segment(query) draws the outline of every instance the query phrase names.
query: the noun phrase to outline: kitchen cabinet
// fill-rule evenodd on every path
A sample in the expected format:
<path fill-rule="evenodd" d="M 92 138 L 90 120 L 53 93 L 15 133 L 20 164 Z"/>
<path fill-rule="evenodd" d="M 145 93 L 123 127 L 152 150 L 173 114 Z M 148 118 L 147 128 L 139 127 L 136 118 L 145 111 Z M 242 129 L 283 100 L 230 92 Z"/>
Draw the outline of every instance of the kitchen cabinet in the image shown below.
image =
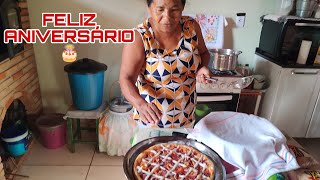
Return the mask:
<path fill-rule="evenodd" d="M 319 103 L 320 99 L 320 93 L 317 98 L 317 102 L 315 107 L 314 112 L 312 116 L 310 124 L 307 132 L 307 136 L 305 137 L 312 138 L 319 138 L 320 136 L 320 101 Z"/>
<path fill-rule="evenodd" d="M 261 98 L 263 95 L 265 91 L 266 90 L 258 90 L 246 89 L 242 89 L 240 95 L 237 112 L 238 111 L 239 112 L 250 114 L 258 115 L 259 110 L 260 108 Z"/>
<path fill-rule="evenodd" d="M 261 116 L 269 120 L 280 129 L 283 130 L 293 137 L 320 137 L 320 133 L 316 130 L 320 127 L 320 117 L 319 113 L 320 109 L 319 95 L 320 87 L 320 69 L 294 68 L 284 68 L 260 56 L 256 55 L 255 58 L 255 73 L 265 75 L 269 86 L 262 101 L 260 117 Z"/>

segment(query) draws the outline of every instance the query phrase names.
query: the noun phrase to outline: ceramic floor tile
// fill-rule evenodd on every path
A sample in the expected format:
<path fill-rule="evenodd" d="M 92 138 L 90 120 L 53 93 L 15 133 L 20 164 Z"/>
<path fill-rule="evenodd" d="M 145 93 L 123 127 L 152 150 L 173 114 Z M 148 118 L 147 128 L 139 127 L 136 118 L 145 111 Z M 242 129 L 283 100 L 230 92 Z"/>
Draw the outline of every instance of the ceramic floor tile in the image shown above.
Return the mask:
<path fill-rule="evenodd" d="M 27 180 L 25 179 L 34 180 L 85 180 L 88 172 L 89 166 L 22 166 L 17 174 L 29 176 L 29 178 L 17 177 L 17 176 L 13 179 L 15 180 Z"/>
<path fill-rule="evenodd" d="M 120 166 L 91 166 L 89 171 L 88 176 L 86 180 L 122 180 L 126 180 L 125 173 L 124 175 L 123 168 Z"/>
<path fill-rule="evenodd" d="M 24 163 L 24 165 L 50 165 L 57 166 L 61 165 L 66 166 L 72 166 L 74 165 L 79 166 L 86 165 L 90 165 L 91 162 L 94 154 L 94 145 L 90 144 L 76 144 L 75 147 L 75 153 L 70 153 L 66 145 L 58 149 L 53 150 L 44 148 L 40 143 L 36 142 L 31 150 L 29 155 Z"/>
<path fill-rule="evenodd" d="M 98 165 L 111 166 L 122 166 L 123 162 L 123 157 L 115 156 L 109 156 L 105 153 L 98 153 L 96 152 L 93 159 L 92 164 L 92 165 L 96 165 L 100 166 Z"/>

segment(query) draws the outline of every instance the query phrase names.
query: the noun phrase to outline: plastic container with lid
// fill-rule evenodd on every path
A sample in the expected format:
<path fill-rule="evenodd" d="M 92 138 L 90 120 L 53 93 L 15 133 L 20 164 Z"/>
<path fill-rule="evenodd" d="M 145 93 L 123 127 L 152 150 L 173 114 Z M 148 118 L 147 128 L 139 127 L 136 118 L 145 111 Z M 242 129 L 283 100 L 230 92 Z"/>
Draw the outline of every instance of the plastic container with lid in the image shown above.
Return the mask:
<path fill-rule="evenodd" d="M 76 108 L 80 110 L 92 110 L 98 108 L 102 103 L 103 98 L 104 80 L 104 73 L 107 69 L 107 66 L 92 59 L 85 58 L 76 61 L 72 63 L 65 66 L 64 69 L 68 74 L 69 81 L 72 95 L 73 102 Z"/>

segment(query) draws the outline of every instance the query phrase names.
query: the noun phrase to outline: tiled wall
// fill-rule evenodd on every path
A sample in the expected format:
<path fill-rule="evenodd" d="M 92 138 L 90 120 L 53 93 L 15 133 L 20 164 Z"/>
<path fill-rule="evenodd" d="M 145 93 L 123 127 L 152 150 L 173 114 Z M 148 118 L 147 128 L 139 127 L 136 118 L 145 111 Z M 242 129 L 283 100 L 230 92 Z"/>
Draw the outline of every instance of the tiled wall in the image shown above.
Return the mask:
<path fill-rule="evenodd" d="M 22 101 L 26 108 L 28 114 L 36 114 L 42 111 L 42 107 L 41 96 L 36 64 L 34 53 L 32 45 L 25 45 L 25 49 L 14 57 L 15 58 L 9 59 L 9 58 L 1 62 L 0 63 L 0 129 L 7 110 L 13 100 L 18 99 Z M 23 25 L 23 29 L 30 28 L 28 13 L 27 2 L 25 1 L 19 1 L 19 5 L 21 9 L 21 18 Z M 0 164 L 0 180 L 5 179 L 4 174 L 3 166 L 4 165 Z"/>

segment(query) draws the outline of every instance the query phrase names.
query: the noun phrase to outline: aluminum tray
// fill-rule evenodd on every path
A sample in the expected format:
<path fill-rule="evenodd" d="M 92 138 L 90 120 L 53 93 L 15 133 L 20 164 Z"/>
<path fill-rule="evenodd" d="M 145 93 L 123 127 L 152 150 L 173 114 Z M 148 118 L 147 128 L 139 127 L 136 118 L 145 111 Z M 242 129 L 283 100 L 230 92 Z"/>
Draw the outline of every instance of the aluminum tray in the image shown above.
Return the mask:
<path fill-rule="evenodd" d="M 222 164 L 220 159 L 221 159 L 217 153 L 207 146 L 194 140 L 184 138 L 184 137 L 167 136 L 164 136 L 160 137 L 156 137 L 145 140 L 137 144 L 130 149 L 126 154 L 124 158 L 123 164 L 123 168 L 126 175 L 127 179 L 131 180 L 135 180 L 136 179 L 134 175 L 133 168 L 134 170 L 134 162 L 137 156 L 142 152 L 155 144 L 164 143 L 181 144 L 193 147 L 209 157 L 213 162 L 214 164 L 215 175 L 214 180 L 225 180 L 226 178 L 226 172 L 224 167 Z"/>

